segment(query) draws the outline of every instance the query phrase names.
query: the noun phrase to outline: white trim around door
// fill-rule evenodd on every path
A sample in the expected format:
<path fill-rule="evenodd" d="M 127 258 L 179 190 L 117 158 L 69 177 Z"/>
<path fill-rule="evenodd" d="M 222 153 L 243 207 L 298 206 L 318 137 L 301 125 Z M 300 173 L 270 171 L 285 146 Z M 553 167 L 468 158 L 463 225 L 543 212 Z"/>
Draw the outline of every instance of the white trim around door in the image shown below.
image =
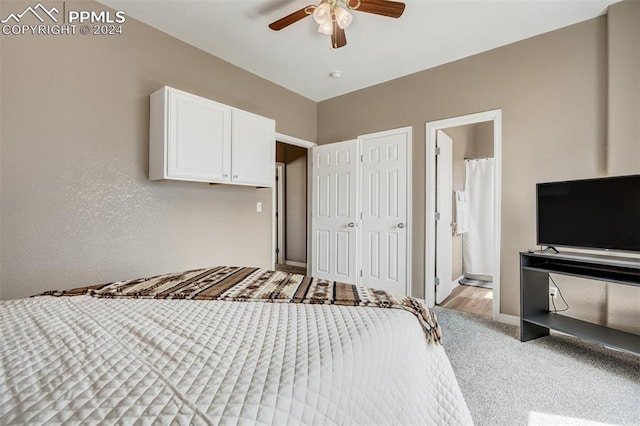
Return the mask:
<path fill-rule="evenodd" d="M 285 232 L 285 199 L 284 195 L 285 183 L 285 164 L 281 162 L 276 162 L 276 201 L 275 205 L 276 223 L 276 264 L 285 264 L 286 247 Z"/>
<path fill-rule="evenodd" d="M 308 149 L 315 147 L 317 144 L 313 142 L 307 141 L 296 137 L 285 135 L 280 133 L 276 133 L 276 142 L 279 142 L 300 147 Z"/>
<path fill-rule="evenodd" d="M 276 190 L 274 186 L 272 189 L 272 240 L 272 252 L 271 261 L 272 269 L 274 269 L 277 262 L 277 257 L 276 253 L 277 241 L 276 228 L 277 230 L 276 213 Z M 301 147 L 305 148 L 308 150 L 317 145 L 316 143 L 280 133 L 276 133 L 276 137 L 274 143 L 279 142 Z M 310 205 L 310 197 L 307 197 L 307 259 L 309 259 L 310 254 L 309 250 L 310 232 L 310 214 L 311 210 Z M 307 193 L 310 194 L 311 186 L 311 182 L 308 176 L 307 185 Z M 308 261 L 307 272 L 310 272 Z M 306 156 L 310 159 L 310 153 Z"/>
<path fill-rule="evenodd" d="M 435 306 L 435 269 L 436 249 L 435 245 L 436 189 L 436 135 L 438 130 L 443 130 L 448 128 L 489 121 L 493 121 L 494 139 L 494 159 L 495 165 L 494 176 L 495 180 L 494 187 L 495 196 L 494 203 L 494 245 L 495 271 L 493 283 L 493 319 L 499 321 L 504 318 L 500 313 L 500 269 L 501 261 L 500 257 L 501 241 L 501 202 L 502 142 L 502 109 L 488 111 L 426 123 L 426 199 L 425 210 L 426 214 L 425 263 L 425 299 L 429 307 Z"/>

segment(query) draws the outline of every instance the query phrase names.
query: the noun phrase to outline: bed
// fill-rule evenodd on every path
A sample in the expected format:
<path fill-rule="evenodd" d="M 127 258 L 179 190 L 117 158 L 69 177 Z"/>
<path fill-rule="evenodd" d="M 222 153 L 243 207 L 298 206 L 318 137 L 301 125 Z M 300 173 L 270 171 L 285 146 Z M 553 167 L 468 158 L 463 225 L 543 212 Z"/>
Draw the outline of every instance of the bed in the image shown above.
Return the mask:
<path fill-rule="evenodd" d="M 441 342 L 440 328 L 434 315 L 416 299 L 408 297 L 397 298 L 385 292 L 263 269 L 223 266 L 49 293 L 32 298 L 0 302 L 0 424 L 40 423 L 207 424 L 469 424 L 473 423 Z"/>

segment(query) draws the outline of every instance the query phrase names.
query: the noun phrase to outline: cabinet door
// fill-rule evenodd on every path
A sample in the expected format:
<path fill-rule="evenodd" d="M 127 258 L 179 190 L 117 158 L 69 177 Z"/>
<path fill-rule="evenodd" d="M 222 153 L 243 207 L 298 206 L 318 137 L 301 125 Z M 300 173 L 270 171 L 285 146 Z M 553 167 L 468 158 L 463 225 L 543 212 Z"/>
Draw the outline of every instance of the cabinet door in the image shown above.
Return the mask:
<path fill-rule="evenodd" d="M 233 109 L 232 140 L 232 182 L 238 184 L 268 187 L 273 187 L 275 179 L 275 124 L 273 120 L 243 111 Z"/>
<path fill-rule="evenodd" d="M 228 182 L 230 178 L 231 126 L 231 108 L 227 106 L 187 93 L 171 89 L 168 94 L 168 104 L 167 117 L 168 121 L 167 172 L 170 179 L 210 182 Z"/>

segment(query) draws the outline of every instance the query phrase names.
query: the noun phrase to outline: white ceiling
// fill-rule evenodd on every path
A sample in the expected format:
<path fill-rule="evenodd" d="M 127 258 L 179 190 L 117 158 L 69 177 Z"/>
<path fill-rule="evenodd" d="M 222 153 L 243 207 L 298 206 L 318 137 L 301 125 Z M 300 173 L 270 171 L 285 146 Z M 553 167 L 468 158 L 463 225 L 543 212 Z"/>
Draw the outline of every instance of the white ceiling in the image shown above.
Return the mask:
<path fill-rule="evenodd" d="M 606 12 L 607 6 L 619 0 L 406 0 L 406 8 L 402 18 L 394 19 L 355 11 L 352 24 L 346 31 L 348 45 L 332 51 L 329 37 L 318 33 L 312 17 L 308 17 L 278 32 L 269 29 L 268 24 L 315 1 L 307 0 L 98 0 L 104 4 L 214 55 L 315 101 L 320 101 L 472 55 L 598 16 Z M 328 74 L 337 70 L 343 71 L 342 79 L 332 79 Z"/>

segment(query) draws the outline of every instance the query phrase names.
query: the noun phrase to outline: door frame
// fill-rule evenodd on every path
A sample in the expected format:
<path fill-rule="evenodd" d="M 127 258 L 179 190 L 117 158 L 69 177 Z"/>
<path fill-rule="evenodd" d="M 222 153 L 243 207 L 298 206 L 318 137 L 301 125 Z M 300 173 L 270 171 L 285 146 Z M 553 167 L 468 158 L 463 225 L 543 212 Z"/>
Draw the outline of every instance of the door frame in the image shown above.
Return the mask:
<path fill-rule="evenodd" d="M 276 264 L 283 265 L 286 261 L 286 243 L 284 226 L 285 228 L 285 199 L 284 195 L 285 185 L 285 163 L 279 162 L 276 161 L 276 177 L 277 177 L 275 186 L 276 190 L 276 201 L 275 205 L 277 214 L 276 223 L 276 247 L 279 251 L 276 255 Z"/>
<path fill-rule="evenodd" d="M 436 181 L 436 130 L 444 130 L 448 128 L 484 122 L 493 122 L 494 150 L 494 247 L 495 269 L 493 285 L 493 320 L 500 320 L 500 276 L 501 260 L 500 256 L 501 248 L 501 203 L 502 187 L 501 183 L 502 169 L 502 109 L 496 109 L 488 111 L 465 115 L 426 123 L 426 163 L 425 176 L 426 180 L 425 229 L 426 233 L 425 244 L 425 299 L 429 307 L 433 307 L 435 303 L 435 263 L 436 249 L 435 245 Z"/>
<path fill-rule="evenodd" d="M 276 233 L 277 225 L 275 214 L 276 214 L 276 189 L 274 184 L 271 191 L 272 193 L 272 225 L 271 229 L 272 241 L 271 269 L 275 269 L 277 262 L 276 250 L 277 244 L 277 237 Z M 276 132 L 275 136 L 274 145 L 278 142 L 296 146 L 302 147 L 307 149 L 307 161 L 309 161 L 310 157 L 309 149 L 317 145 L 316 143 L 295 137 Z M 309 176 L 310 171 L 308 166 L 307 183 L 307 239 L 307 275 L 310 271 L 310 246 L 309 242 L 311 237 L 310 232 L 310 215 L 311 211 L 309 194 L 311 189 L 311 184 Z"/>

